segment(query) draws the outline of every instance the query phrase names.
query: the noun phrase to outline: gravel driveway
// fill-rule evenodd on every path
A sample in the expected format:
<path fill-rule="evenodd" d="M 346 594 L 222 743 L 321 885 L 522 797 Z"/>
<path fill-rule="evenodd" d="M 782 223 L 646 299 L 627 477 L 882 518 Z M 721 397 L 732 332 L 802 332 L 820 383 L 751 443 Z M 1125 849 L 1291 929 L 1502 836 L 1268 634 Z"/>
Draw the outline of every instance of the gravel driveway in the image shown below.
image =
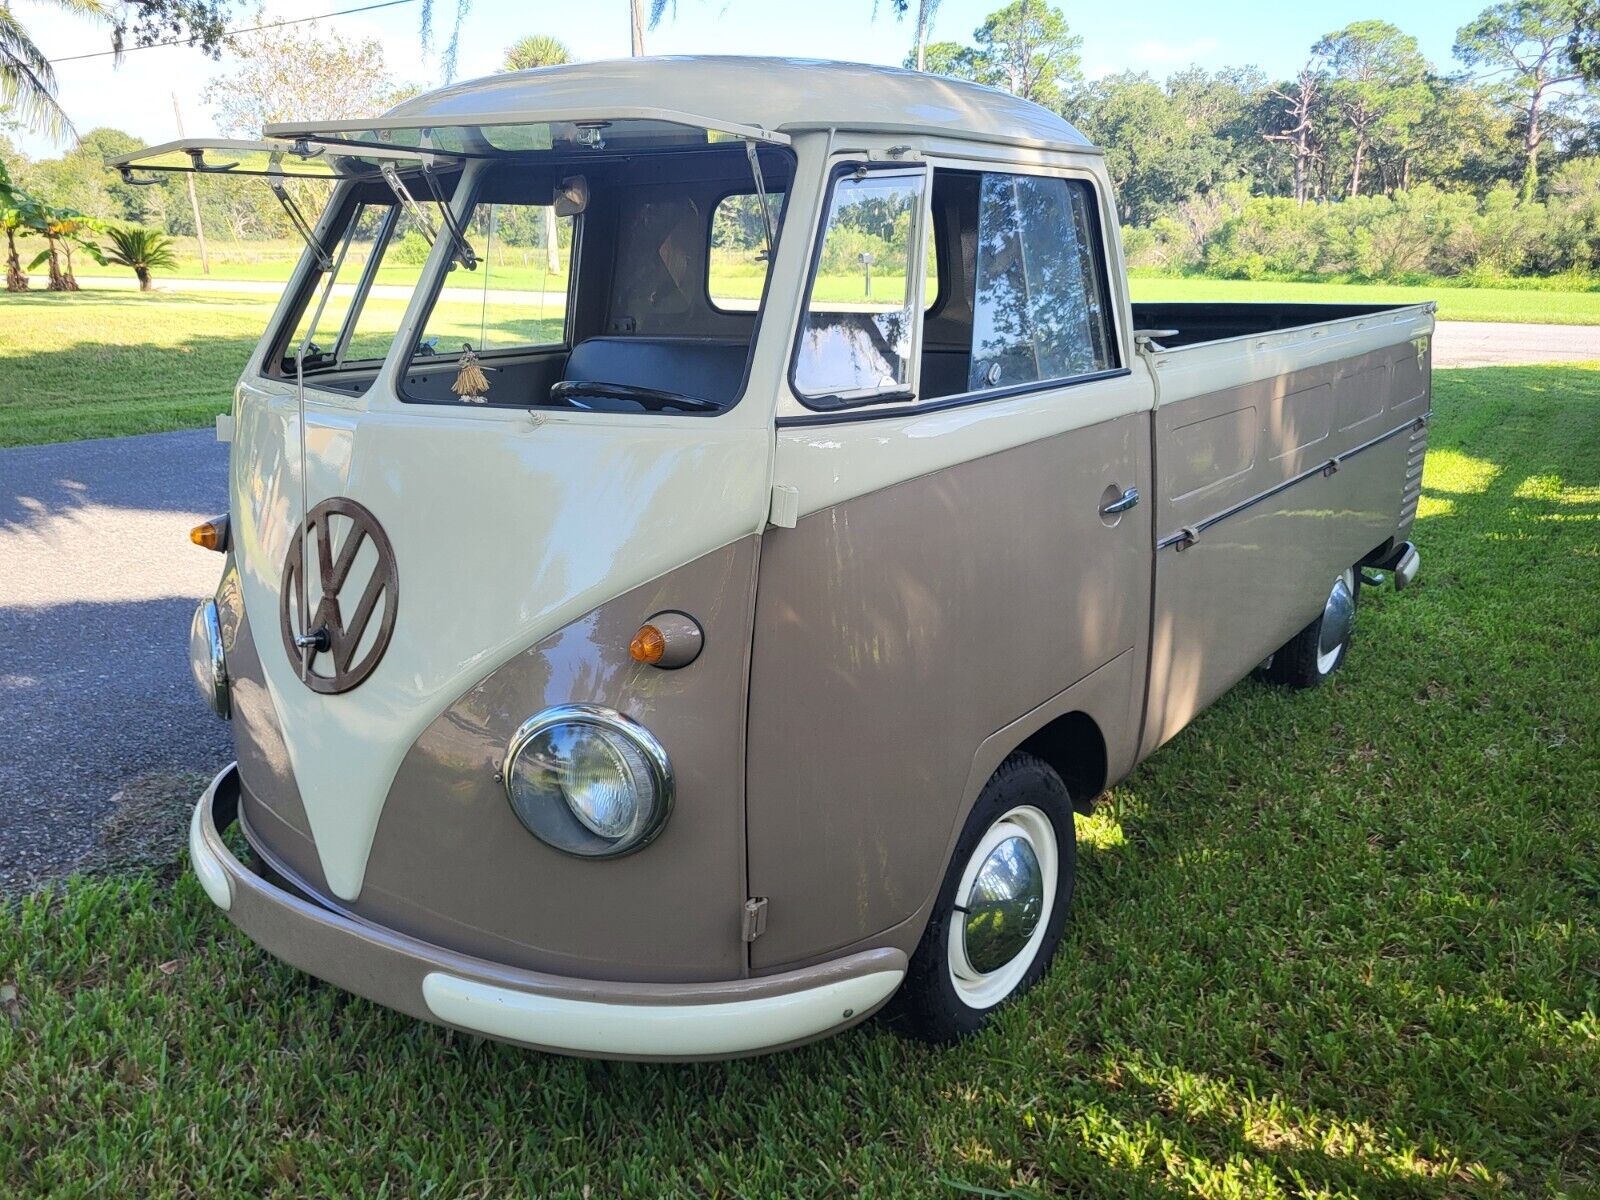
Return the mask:
<path fill-rule="evenodd" d="M 230 729 L 203 706 L 189 677 L 186 646 L 189 622 L 196 600 L 215 589 L 222 559 L 189 543 L 188 528 L 226 508 L 227 449 L 204 430 L 0 450 L 0 890 L 30 878 L 67 869 L 89 850 L 110 798 L 129 780 L 159 771 L 216 771 L 231 758 Z"/>
<path fill-rule="evenodd" d="M 0 450 L 0 888 L 71 868 L 94 844 L 96 823 L 109 812 L 111 798 L 131 780 L 160 772 L 215 772 L 232 757 L 229 728 L 203 708 L 188 676 L 186 638 L 194 602 L 214 589 L 221 559 L 188 543 L 187 528 L 226 507 L 227 449 L 204 430 Z M 1442 322 L 1435 340 L 1435 365 L 1439 367 L 1600 359 L 1600 327 Z"/>

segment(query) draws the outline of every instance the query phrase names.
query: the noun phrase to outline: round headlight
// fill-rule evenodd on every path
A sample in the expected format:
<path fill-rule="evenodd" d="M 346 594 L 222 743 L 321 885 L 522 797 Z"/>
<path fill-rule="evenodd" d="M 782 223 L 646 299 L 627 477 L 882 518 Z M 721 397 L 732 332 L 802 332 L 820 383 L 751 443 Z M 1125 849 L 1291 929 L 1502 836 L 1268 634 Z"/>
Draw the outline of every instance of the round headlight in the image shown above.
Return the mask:
<path fill-rule="evenodd" d="M 546 710 L 524 724 L 511 741 L 503 773 L 509 799 L 516 816 L 528 830 L 557 849 L 582 857 L 610 857 L 636 850 L 657 835 L 671 808 L 672 778 L 669 760 L 657 740 L 639 724 L 613 710 L 584 705 L 570 705 Z"/>

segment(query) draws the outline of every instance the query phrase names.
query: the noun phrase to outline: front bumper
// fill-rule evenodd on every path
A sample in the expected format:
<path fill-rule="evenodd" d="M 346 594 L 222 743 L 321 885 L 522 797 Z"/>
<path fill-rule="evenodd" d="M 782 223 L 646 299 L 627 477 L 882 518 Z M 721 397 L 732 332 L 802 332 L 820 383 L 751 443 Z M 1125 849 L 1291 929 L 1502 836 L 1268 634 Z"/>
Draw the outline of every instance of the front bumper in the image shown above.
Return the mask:
<path fill-rule="evenodd" d="M 189 844 L 194 869 L 206 894 L 243 931 L 274 956 L 331 983 L 418 1018 L 539 1049 L 597 1057 L 676 1060 L 731 1057 L 796 1046 L 862 1021 L 889 999 L 904 977 L 907 961 L 903 951 L 887 948 L 857 953 L 821 965 L 776 975 L 705 984 L 659 984 L 580 980 L 517 969 L 457 953 L 321 906 L 274 885 L 238 860 L 221 835 L 237 819 L 238 777 L 235 763 L 218 774 L 199 801 L 191 821 Z"/>

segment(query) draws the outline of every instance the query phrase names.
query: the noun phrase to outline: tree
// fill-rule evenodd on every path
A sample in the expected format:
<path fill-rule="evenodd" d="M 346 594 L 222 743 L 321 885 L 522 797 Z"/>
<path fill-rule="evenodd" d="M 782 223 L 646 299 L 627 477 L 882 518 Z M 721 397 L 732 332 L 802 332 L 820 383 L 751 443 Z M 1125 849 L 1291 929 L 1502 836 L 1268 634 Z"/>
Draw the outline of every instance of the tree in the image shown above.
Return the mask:
<path fill-rule="evenodd" d="M 973 36 L 988 73 L 999 78 L 1007 89 L 1019 97 L 1049 106 L 1059 100 L 1061 84 L 1081 80 L 1079 50 L 1083 39 L 1072 34 L 1061 11 L 1039 0 L 1016 0 L 989 16 Z"/>
<path fill-rule="evenodd" d="M 502 71 L 518 71 L 568 63 L 572 61 L 570 50 L 561 40 L 551 35 L 535 34 L 523 37 L 507 48 Z"/>
<path fill-rule="evenodd" d="M 996 82 L 987 74 L 987 65 L 980 54 L 972 48 L 953 41 L 942 41 L 928 44 L 925 48 L 922 68 L 916 66 L 915 52 L 908 55 L 902 66 L 908 69 L 919 69 L 932 74 L 984 83 Z"/>
<path fill-rule="evenodd" d="M 27 227 L 22 210 L 22 194 L 12 181 L 4 162 L 0 159 L 0 230 L 5 233 L 7 253 L 7 269 L 6 288 L 8 292 L 20 292 L 28 289 L 28 277 L 22 268 L 16 242 L 17 237 L 25 234 Z"/>
<path fill-rule="evenodd" d="M 375 39 L 351 40 L 311 22 L 303 26 L 280 28 L 230 39 L 229 46 L 240 62 L 230 73 L 214 78 L 203 91 L 203 99 L 215 105 L 214 118 L 224 136 L 258 137 L 265 125 L 281 122 L 346 119 L 376 115 L 409 89 L 391 83 L 380 43 Z"/>
<path fill-rule="evenodd" d="M 1575 67 L 1586 82 L 1591 84 L 1600 83 L 1600 0 L 1571 0 L 1574 26 L 1568 42 L 1568 53 Z"/>
<path fill-rule="evenodd" d="M 139 227 L 123 227 L 113 226 L 106 232 L 113 249 L 104 257 L 107 263 L 133 269 L 141 291 L 152 291 L 152 271 L 158 269 L 173 269 L 177 264 L 172 241 L 159 232 Z"/>
<path fill-rule="evenodd" d="M 57 83 L 52 65 L 29 35 L 9 3 L 0 3 L 0 106 L 12 109 L 28 129 L 44 132 L 57 140 L 71 133 L 71 124 L 56 99 Z M 100 0 L 49 0 L 57 7 L 101 24 L 108 20 L 107 10 Z"/>
<path fill-rule="evenodd" d="M 224 33 L 224 19 L 232 0 L 123 0 L 113 8 L 108 0 L 47 0 L 56 7 L 111 29 L 110 50 L 119 53 L 128 44 L 130 33 L 135 46 L 184 38 L 215 58 Z M 31 38 L 9 3 L 0 2 L 0 108 L 13 111 L 25 127 L 60 140 L 72 133 L 72 126 L 56 99 L 56 78 L 51 64 Z"/>
<path fill-rule="evenodd" d="M 550 35 L 535 34 L 523 37 L 507 49 L 503 70 L 510 71 L 565 64 L 571 61 L 570 51 L 564 43 Z M 557 219 L 553 205 L 548 204 L 542 207 L 547 271 L 553 274 L 560 272 Z"/>
<path fill-rule="evenodd" d="M 85 235 L 104 224 L 72 209 L 55 207 L 25 194 L 19 211 L 26 231 L 45 239 L 46 249 L 37 254 L 29 265 L 29 270 L 49 262 L 49 291 L 79 291 L 73 272 L 72 249 L 76 244 L 103 265 L 105 260 L 97 245 Z"/>
<path fill-rule="evenodd" d="M 917 12 L 913 50 L 908 56 L 904 65 L 909 69 L 927 71 L 928 36 L 942 0 L 917 0 Z M 892 0 L 892 5 L 897 19 L 903 19 L 911 7 L 911 0 Z M 877 9 L 877 0 L 874 0 L 874 14 Z"/>
<path fill-rule="evenodd" d="M 1277 84 L 1269 89 L 1271 96 L 1282 102 L 1286 110 L 1287 128 L 1263 134 L 1268 141 L 1283 142 L 1290 145 L 1293 165 L 1293 199 L 1302 207 L 1309 197 L 1311 163 L 1315 155 L 1315 116 L 1317 100 L 1325 82 L 1319 61 L 1314 57 L 1305 64 L 1294 82 Z"/>
<path fill-rule="evenodd" d="M 1453 52 L 1467 66 L 1483 67 L 1520 93 L 1520 106 L 1524 117 L 1522 194 L 1525 200 L 1532 200 L 1537 186 L 1537 159 L 1544 136 L 1540 115 L 1550 93 L 1582 78 L 1573 60 L 1569 43 L 1576 31 L 1576 11 L 1570 0 L 1504 0 L 1480 12 L 1478 17 L 1458 30 Z"/>
<path fill-rule="evenodd" d="M 1348 195 L 1359 195 L 1364 161 L 1376 138 L 1404 133 L 1419 118 L 1426 96 L 1427 64 L 1418 47 L 1417 40 L 1386 21 L 1370 20 L 1356 22 L 1319 40 L 1312 53 L 1326 61 L 1333 75 L 1328 94 L 1344 121 L 1353 143 Z"/>

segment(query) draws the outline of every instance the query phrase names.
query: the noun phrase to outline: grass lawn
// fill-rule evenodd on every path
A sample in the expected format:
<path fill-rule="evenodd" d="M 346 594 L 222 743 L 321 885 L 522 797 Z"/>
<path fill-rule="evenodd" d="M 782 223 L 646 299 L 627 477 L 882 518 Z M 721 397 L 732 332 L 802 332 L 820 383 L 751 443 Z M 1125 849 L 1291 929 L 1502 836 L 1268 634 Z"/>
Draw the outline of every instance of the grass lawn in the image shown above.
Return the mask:
<path fill-rule="evenodd" d="M 1364 593 L 1356 646 L 1343 673 L 1315 694 L 1244 682 L 1080 820 L 1080 876 L 1072 925 L 1053 973 L 979 1038 L 942 1052 L 902 1041 L 875 1024 L 801 1051 L 725 1065 L 644 1066 L 563 1060 L 446 1034 L 319 984 L 273 961 L 235 932 L 180 868 L 86 878 L 0 904 L 0 1195 L 770 1196 L 1455 1197 L 1600 1196 L 1600 368 L 1536 367 L 1441 372 L 1419 525 L 1424 572 L 1411 591 Z"/>
<path fill-rule="evenodd" d="M 1436 300 L 1439 320 L 1600 325 L 1600 290 L 1578 291 L 1440 286 L 1225 280 L 1200 277 L 1135 274 L 1130 280 L 1132 299 L 1139 302 L 1415 303 Z"/>
<path fill-rule="evenodd" d="M 0 296 L 0 447 L 196 427 L 226 410 L 243 365 L 255 347 L 274 303 L 269 297 L 190 293 L 179 296 L 86 290 L 73 295 L 41 292 Z"/>

